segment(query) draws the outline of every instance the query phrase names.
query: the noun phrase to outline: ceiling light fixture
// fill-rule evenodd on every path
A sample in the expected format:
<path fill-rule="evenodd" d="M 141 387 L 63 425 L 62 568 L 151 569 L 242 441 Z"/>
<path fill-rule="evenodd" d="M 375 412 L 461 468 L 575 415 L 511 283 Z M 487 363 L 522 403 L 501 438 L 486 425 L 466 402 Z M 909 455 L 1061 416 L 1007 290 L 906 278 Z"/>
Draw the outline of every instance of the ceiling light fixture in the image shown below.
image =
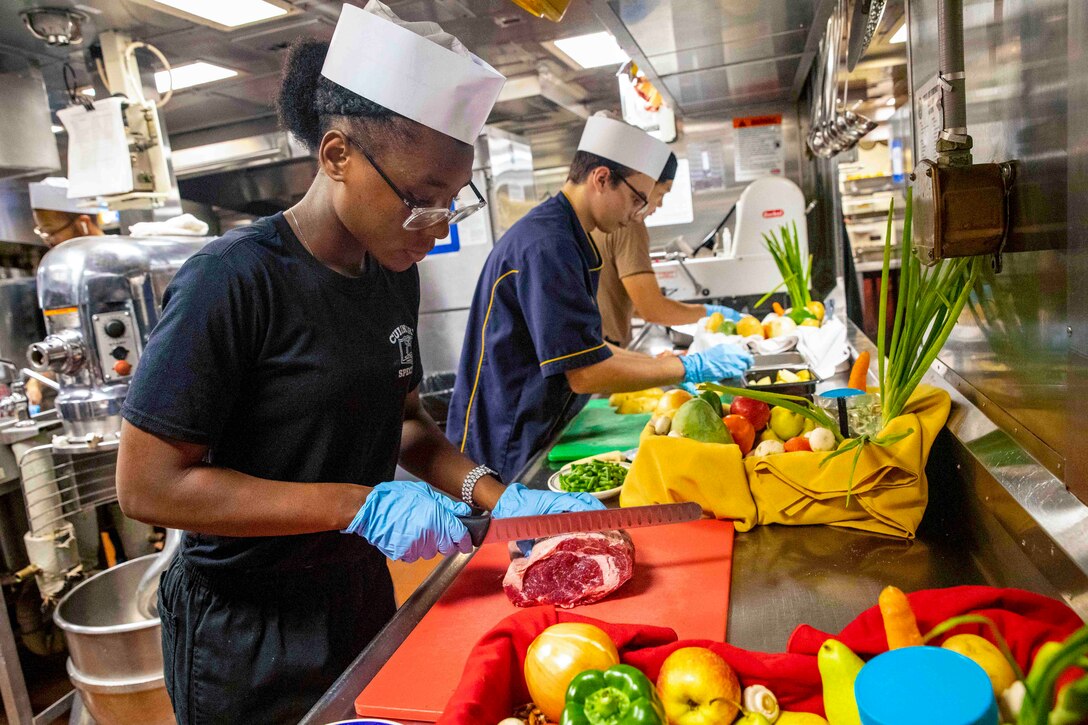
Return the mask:
<path fill-rule="evenodd" d="M 198 22 L 203 22 L 227 30 L 288 15 L 291 11 L 290 7 L 278 2 L 263 0 L 137 0 L 145 5 Z"/>
<path fill-rule="evenodd" d="M 554 45 L 559 51 L 568 57 L 582 68 L 592 68 L 625 63 L 630 57 L 620 48 L 616 40 L 610 33 L 602 31 L 595 33 L 555 40 Z"/>
<path fill-rule="evenodd" d="M 200 61 L 179 66 L 173 67 L 172 72 L 172 87 L 174 91 L 194 86 L 237 76 L 237 71 L 205 62 Z M 155 81 L 157 90 L 162 94 L 171 87 L 171 73 L 166 70 L 155 72 Z"/>
<path fill-rule="evenodd" d="M 888 42 L 891 44 L 900 44 L 907 41 L 908 35 L 907 25 L 905 21 L 891 37 Z"/>

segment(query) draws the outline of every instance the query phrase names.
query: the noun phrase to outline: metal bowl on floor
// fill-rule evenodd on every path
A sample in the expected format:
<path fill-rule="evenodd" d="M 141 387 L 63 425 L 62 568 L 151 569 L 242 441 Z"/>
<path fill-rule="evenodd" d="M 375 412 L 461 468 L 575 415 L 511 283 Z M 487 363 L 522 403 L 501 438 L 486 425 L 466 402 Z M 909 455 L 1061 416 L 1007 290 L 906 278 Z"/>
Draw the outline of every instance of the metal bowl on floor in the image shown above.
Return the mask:
<path fill-rule="evenodd" d="M 143 575 L 153 564 L 157 555 L 148 555 L 124 563 L 94 575 L 78 585 L 61 600 L 54 613 L 54 622 L 64 632 L 70 654 L 67 671 L 88 709 L 99 725 L 124 725 L 135 722 L 145 725 L 168 725 L 175 722 L 163 680 L 160 619 L 143 616 L 137 608 L 137 587 Z M 131 719 L 133 713 L 140 713 L 137 719 Z"/>

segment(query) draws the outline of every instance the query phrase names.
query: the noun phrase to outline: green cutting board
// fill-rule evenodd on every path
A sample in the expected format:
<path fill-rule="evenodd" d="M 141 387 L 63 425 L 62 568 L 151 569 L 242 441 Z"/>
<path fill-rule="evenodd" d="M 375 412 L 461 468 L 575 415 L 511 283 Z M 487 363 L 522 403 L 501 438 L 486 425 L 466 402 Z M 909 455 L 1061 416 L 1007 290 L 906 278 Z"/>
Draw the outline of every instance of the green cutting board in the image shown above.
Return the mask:
<path fill-rule="evenodd" d="M 651 417 L 651 414 L 617 414 L 605 399 L 594 399 L 589 402 L 565 428 L 554 447 L 548 452 L 548 461 L 553 462 L 571 461 L 615 450 L 627 450 L 638 446 L 640 434 Z"/>

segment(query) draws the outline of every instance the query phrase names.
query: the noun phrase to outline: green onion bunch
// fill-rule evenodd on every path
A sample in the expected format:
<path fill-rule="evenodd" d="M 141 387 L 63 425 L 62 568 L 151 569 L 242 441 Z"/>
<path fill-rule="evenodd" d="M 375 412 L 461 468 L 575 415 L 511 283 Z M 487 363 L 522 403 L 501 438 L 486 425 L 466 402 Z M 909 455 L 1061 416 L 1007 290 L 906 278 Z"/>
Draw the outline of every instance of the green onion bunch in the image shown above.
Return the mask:
<path fill-rule="evenodd" d="M 887 339 L 887 306 L 891 257 L 894 201 L 889 209 L 883 261 L 877 344 L 882 415 L 884 426 L 901 414 L 908 400 L 937 357 L 970 297 L 983 264 L 983 257 L 943 259 L 932 266 L 923 266 L 911 248 L 912 193 L 908 187 L 900 253 L 900 283 L 891 338 Z"/>
<path fill-rule="evenodd" d="M 767 247 L 784 281 L 757 303 L 756 307 L 784 285 L 790 298 L 791 305 L 794 310 L 804 309 L 811 300 L 810 294 L 812 255 L 808 255 L 807 259 L 802 257 L 800 243 L 796 223 L 792 221 L 792 229 L 787 225 L 782 225 L 778 234 L 773 231 L 769 234 L 762 235 Z"/>

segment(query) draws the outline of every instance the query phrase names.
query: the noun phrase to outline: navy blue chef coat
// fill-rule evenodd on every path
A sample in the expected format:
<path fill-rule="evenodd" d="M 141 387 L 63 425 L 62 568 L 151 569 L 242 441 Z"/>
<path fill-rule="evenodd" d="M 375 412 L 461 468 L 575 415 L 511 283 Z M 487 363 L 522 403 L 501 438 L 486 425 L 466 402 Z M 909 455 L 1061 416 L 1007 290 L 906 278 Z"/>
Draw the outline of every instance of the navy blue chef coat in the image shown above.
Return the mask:
<path fill-rule="evenodd" d="M 559 194 L 534 208 L 503 235 L 489 256 L 476 287 L 447 421 L 447 437 L 471 458 L 498 471 L 504 481 L 511 482 L 532 455 L 544 444 L 550 433 L 584 405 L 589 396 L 573 394 L 563 373 L 605 360 L 612 354 L 603 340 L 596 298 L 601 259 L 598 249 L 582 227 L 565 195 Z"/>

